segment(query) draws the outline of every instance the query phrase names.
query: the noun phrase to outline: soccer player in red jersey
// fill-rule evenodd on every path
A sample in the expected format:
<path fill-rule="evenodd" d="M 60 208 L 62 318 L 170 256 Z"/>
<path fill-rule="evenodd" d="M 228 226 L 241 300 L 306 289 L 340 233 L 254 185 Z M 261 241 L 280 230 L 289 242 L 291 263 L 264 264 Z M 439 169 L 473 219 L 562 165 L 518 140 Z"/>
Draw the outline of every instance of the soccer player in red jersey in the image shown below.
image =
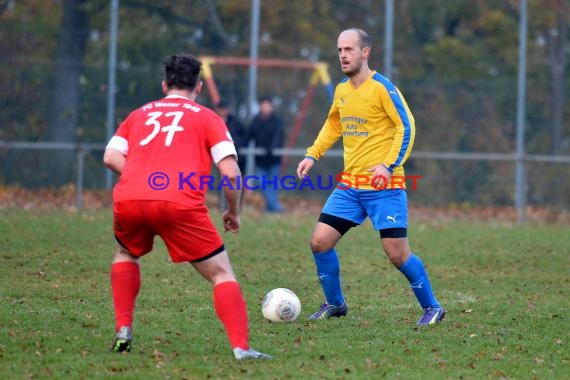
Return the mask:
<path fill-rule="evenodd" d="M 107 144 L 103 163 L 121 176 L 113 191 L 114 231 L 118 246 L 111 268 L 111 283 L 116 323 L 116 332 L 111 351 L 121 352 L 130 351 L 132 340 L 132 328 L 136 298 L 140 290 L 141 278 L 138 260 L 152 250 L 154 235 L 163 238 L 173 263 L 190 262 L 197 271 L 213 285 L 215 311 L 226 331 L 235 359 L 272 358 L 249 347 L 247 307 L 222 240 L 209 216 L 205 198 L 208 187 L 203 178 L 210 178 L 212 163 L 216 165 L 225 184 L 223 188 L 227 201 L 227 208 L 223 215 L 224 230 L 236 233 L 240 231 L 239 207 L 240 191 L 238 180 L 241 173 L 237 164 L 237 153 L 227 128 L 222 119 L 211 110 L 197 103 L 196 99 L 203 87 L 200 78 L 201 62 L 191 55 L 172 55 L 165 62 L 165 77 L 161 85 L 166 97 L 148 103 L 130 113 Z"/>

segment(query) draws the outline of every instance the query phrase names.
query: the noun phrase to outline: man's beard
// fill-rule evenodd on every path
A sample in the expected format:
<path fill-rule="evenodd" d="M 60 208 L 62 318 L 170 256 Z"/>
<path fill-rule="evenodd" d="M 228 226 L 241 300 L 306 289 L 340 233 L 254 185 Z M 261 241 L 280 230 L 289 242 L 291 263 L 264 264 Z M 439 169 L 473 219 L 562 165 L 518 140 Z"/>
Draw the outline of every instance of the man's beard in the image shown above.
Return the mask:
<path fill-rule="evenodd" d="M 359 73 L 361 66 L 356 66 L 358 67 L 350 67 L 345 71 L 343 71 L 344 74 L 349 77 L 352 77 Z"/>

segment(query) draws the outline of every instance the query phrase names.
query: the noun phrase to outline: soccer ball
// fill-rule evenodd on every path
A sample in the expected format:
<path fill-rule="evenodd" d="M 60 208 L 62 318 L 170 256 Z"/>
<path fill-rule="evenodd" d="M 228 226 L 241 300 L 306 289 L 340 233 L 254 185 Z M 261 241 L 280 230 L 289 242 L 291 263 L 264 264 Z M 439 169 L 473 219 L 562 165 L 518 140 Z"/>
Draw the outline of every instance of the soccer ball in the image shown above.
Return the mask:
<path fill-rule="evenodd" d="M 285 288 L 276 288 L 267 293 L 262 302 L 262 313 L 265 318 L 273 322 L 291 322 L 296 320 L 300 316 L 301 310 L 301 304 L 299 299 L 295 293 L 289 289 Z"/>

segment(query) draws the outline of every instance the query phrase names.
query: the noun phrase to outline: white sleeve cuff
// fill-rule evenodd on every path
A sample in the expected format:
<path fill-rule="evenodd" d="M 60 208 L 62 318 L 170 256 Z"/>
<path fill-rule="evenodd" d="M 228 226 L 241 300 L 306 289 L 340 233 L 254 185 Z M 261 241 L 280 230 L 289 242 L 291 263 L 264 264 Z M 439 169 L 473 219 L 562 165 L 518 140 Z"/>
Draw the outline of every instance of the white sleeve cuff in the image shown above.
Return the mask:
<path fill-rule="evenodd" d="M 106 149 L 112 149 L 116 150 L 120 152 L 126 156 L 128 152 L 128 140 L 122 137 L 118 136 L 113 136 L 109 141 L 106 147 Z"/>
<path fill-rule="evenodd" d="M 235 147 L 233 143 L 229 141 L 221 141 L 212 147 L 210 152 L 215 164 L 217 164 L 223 159 L 228 156 L 233 155 L 237 158 L 237 153 Z"/>

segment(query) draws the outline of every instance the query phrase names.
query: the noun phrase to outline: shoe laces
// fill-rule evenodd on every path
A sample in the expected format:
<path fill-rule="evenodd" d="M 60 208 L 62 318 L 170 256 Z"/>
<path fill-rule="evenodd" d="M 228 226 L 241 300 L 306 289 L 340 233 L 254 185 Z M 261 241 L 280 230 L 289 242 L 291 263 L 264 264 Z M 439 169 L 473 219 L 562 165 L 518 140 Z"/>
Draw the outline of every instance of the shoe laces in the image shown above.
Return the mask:
<path fill-rule="evenodd" d="M 329 307 L 330 305 L 327 303 L 323 303 L 320 308 L 319 311 L 320 313 L 326 311 Z"/>

